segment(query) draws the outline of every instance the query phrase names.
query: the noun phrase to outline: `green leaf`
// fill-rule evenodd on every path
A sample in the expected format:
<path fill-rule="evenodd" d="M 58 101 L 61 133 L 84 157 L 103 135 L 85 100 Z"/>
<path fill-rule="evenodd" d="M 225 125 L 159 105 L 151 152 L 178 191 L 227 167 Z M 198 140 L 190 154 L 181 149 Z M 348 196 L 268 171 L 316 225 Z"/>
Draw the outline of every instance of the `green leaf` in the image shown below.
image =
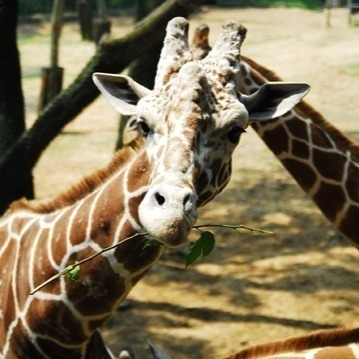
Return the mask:
<path fill-rule="evenodd" d="M 205 232 L 201 232 L 201 234 L 198 240 L 190 244 L 188 248 L 186 259 L 186 268 L 190 265 L 201 256 L 203 257 L 207 256 L 213 251 L 215 244 L 215 237 L 213 233 L 208 231 L 203 231 Z"/>
<path fill-rule="evenodd" d="M 186 268 L 190 265 L 201 255 L 202 251 L 201 245 L 198 239 L 196 242 L 193 242 L 189 245 L 186 257 Z"/>
<path fill-rule="evenodd" d="M 154 239 L 151 239 L 146 241 L 143 247 L 143 249 L 145 249 L 149 247 L 164 245 L 162 243 Z"/>
<path fill-rule="evenodd" d="M 73 265 L 70 265 L 68 270 L 64 273 L 64 276 L 72 280 L 77 282 L 80 274 L 81 269 L 79 265 L 75 265 L 73 268 Z M 77 260 L 74 264 L 78 263 Z"/>
<path fill-rule="evenodd" d="M 213 251 L 215 244 L 215 237 L 213 233 L 209 231 L 204 231 L 206 232 L 202 232 L 199 240 L 202 242 L 202 248 L 203 256 L 207 256 Z"/>

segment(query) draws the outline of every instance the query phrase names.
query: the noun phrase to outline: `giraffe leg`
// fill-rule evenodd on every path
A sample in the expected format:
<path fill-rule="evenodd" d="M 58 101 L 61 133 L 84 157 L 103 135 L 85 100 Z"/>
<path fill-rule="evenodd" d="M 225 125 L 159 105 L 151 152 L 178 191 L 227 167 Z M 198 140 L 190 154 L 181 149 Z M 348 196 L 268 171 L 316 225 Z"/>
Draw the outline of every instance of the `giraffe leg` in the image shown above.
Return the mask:
<path fill-rule="evenodd" d="M 147 342 L 150 348 L 151 352 L 152 355 L 154 359 L 171 359 L 171 356 L 170 356 L 161 349 L 155 345 L 148 339 Z"/>

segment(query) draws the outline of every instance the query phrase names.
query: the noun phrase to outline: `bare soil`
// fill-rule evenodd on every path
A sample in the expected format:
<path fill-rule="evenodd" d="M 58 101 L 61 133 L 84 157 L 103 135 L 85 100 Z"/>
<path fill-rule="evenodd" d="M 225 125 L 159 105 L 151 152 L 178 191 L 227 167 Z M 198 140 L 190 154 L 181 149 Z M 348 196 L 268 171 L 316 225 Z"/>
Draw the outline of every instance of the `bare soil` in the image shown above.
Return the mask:
<path fill-rule="evenodd" d="M 242 224 L 272 231 L 273 235 L 255 234 L 244 231 L 240 234 L 226 230 L 216 230 L 217 249 L 202 262 L 184 271 L 184 249 L 168 252 L 130 294 L 128 307 L 117 312 L 103 327 L 104 338 L 116 353 L 123 347 L 131 347 L 140 359 L 150 357 L 145 340 L 149 338 L 176 358 L 218 358 L 248 345 L 281 339 L 319 329 L 340 326 L 352 327 L 359 325 L 359 311 L 358 307 L 359 281 L 358 251 L 347 243 L 327 221 L 253 131 L 247 131 L 234 155 L 234 173 L 228 188 L 201 212 L 199 222 Z M 313 87 L 306 100 L 349 136 L 359 139 L 358 110 L 359 86 L 359 66 L 358 27 L 348 27 L 345 9 L 335 9 L 332 14 L 332 27 L 326 28 L 324 12 L 282 8 L 268 9 L 230 9 L 208 8 L 195 16 L 191 21 L 192 31 L 200 22 L 210 25 L 212 43 L 217 38 L 222 24 L 229 19 L 238 19 L 250 30 L 242 50 L 244 54 L 273 70 L 285 80 L 309 82 Z M 40 198 L 53 195 L 63 190 L 86 174 L 105 164 L 112 157 L 119 118 L 101 97 L 60 135 L 45 153 L 35 171 L 37 193 Z M 35 111 L 40 84 L 38 76 L 39 68 L 48 64 L 49 27 L 42 25 L 20 26 L 20 39 L 29 126 L 36 117 Z M 77 24 L 66 24 L 63 31 L 60 64 L 65 67 L 65 85 L 69 84 L 94 51 L 94 44 L 80 42 Z M 129 18 L 114 19 L 116 35 L 128 32 L 133 23 Z"/>

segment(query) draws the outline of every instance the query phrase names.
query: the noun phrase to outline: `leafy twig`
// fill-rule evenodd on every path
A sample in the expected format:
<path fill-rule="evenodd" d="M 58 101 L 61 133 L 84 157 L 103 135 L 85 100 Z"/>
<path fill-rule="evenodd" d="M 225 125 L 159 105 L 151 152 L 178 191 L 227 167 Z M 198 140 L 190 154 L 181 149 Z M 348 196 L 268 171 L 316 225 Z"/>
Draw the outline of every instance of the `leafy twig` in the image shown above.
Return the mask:
<path fill-rule="evenodd" d="M 163 243 L 155 239 L 150 239 L 146 241 L 143 247 L 143 249 L 145 249 L 149 247 L 158 246 L 164 245 Z"/>
<path fill-rule="evenodd" d="M 77 261 L 72 265 L 75 266 L 71 269 L 67 270 L 63 275 L 68 278 L 74 281 L 78 282 L 78 278 L 80 274 L 81 269 L 78 263 L 78 261 Z"/>
<path fill-rule="evenodd" d="M 200 232 L 200 237 L 196 241 L 191 243 L 188 247 L 186 258 L 186 268 L 194 262 L 201 256 L 203 258 L 209 255 L 213 250 L 215 246 L 215 236 L 212 232 L 208 231 L 203 231 L 202 228 L 214 227 L 219 228 L 227 228 L 232 229 L 240 233 L 239 229 L 244 229 L 248 230 L 252 232 L 258 232 L 268 234 L 272 234 L 272 232 L 253 228 L 242 225 L 215 224 L 203 224 L 201 225 L 195 225 L 192 227 Z"/>
<path fill-rule="evenodd" d="M 74 263 L 66 267 L 61 271 L 44 282 L 31 291 L 29 295 L 32 295 L 43 288 L 50 283 L 62 276 L 66 276 L 73 280 L 77 280 L 79 273 L 80 269 L 80 265 L 85 263 L 106 252 L 116 248 L 129 240 L 134 238 L 140 236 L 148 235 L 147 231 L 142 233 L 137 233 L 112 246 L 106 248 L 80 261 Z"/>
<path fill-rule="evenodd" d="M 272 232 L 253 228 L 242 225 L 214 224 L 203 224 L 201 225 L 195 225 L 192 227 L 200 232 L 200 236 L 196 241 L 189 244 L 186 257 L 186 268 L 201 256 L 203 258 L 209 255 L 213 250 L 215 246 L 215 235 L 209 231 L 203 231 L 202 228 L 208 228 L 212 227 L 219 228 L 225 228 L 232 229 L 238 232 L 241 228 L 253 232 L 257 232 L 267 234 L 272 234 Z M 50 283 L 62 276 L 68 277 L 72 280 L 77 281 L 80 273 L 80 265 L 81 265 L 108 251 L 114 249 L 135 237 L 148 235 L 147 231 L 142 233 L 137 233 L 112 246 L 106 248 L 78 262 L 76 262 L 68 266 L 61 271 L 38 286 L 29 293 L 32 295 L 43 288 Z M 164 244 L 154 239 L 148 239 L 144 245 L 143 249 L 154 246 L 162 245 Z"/>
<path fill-rule="evenodd" d="M 194 225 L 193 228 L 194 229 L 200 230 L 202 228 L 216 227 L 217 228 L 225 228 L 232 229 L 238 232 L 239 232 L 239 229 L 243 229 L 248 230 L 252 232 L 257 232 L 267 234 L 273 234 L 273 232 L 259 229 L 254 228 L 242 225 L 238 225 L 218 224 L 202 224 L 200 225 Z"/>

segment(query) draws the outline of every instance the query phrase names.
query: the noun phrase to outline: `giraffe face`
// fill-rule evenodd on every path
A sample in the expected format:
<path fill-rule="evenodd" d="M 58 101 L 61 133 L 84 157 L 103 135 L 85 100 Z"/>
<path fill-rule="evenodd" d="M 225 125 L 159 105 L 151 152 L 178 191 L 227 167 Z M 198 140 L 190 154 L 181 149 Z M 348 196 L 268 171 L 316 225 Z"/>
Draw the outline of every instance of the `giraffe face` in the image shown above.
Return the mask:
<path fill-rule="evenodd" d="M 135 125 L 145 139 L 145 150 L 150 166 L 148 189 L 138 209 L 141 225 L 155 238 L 168 246 L 177 246 L 185 241 L 197 217 L 197 208 L 212 200 L 228 183 L 231 171 L 231 156 L 239 141 L 240 136 L 252 120 L 264 121 L 279 116 L 293 107 L 308 90 L 308 86 L 289 85 L 266 84 L 257 93 L 247 96 L 238 94 L 237 76 L 239 68 L 239 50 L 246 31 L 240 24 L 232 21 L 227 22 L 220 38 L 208 56 L 200 61 L 194 60 L 188 46 L 187 38 L 188 24 L 185 19 L 177 18 L 168 23 L 167 34 L 158 67 L 154 89 L 150 91 L 126 76 L 113 75 L 100 73 L 94 74 L 94 82 L 109 101 L 121 114 L 136 115 Z"/>
<path fill-rule="evenodd" d="M 240 136 L 248 125 L 248 112 L 238 100 L 236 94 L 228 92 L 220 98 L 214 92 L 206 72 L 198 63 L 190 62 L 183 66 L 177 76 L 173 77 L 163 89 L 153 92 L 140 100 L 137 105 L 137 118 L 135 122 L 146 141 L 146 149 L 151 169 L 149 189 L 139 208 L 141 224 L 151 233 L 161 240 L 165 232 L 165 244 L 174 246 L 180 244 L 185 240 L 197 217 L 197 207 L 204 205 L 219 193 L 229 181 L 231 170 L 231 155 L 239 141 Z"/>

